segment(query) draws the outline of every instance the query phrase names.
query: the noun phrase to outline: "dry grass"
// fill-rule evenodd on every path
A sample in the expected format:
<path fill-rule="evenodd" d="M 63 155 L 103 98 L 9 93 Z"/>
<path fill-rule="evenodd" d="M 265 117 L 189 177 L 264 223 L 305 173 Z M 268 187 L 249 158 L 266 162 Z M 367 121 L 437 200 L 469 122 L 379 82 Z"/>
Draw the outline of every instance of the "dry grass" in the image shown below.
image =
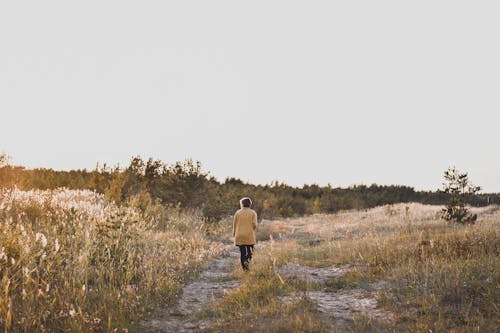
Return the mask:
<path fill-rule="evenodd" d="M 316 215 L 304 218 L 261 222 L 258 238 L 264 241 L 257 248 L 251 272 L 244 275 L 236 261 L 233 275 L 243 280 L 242 286 L 205 310 L 201 315 L 213 319 L 212 332 L 316 332 L 344 331 L 363 332 L 494 332 L 499 325 L 500 207 L 473 209 L 479 216 L 477 224 L 470 226 L 449 225 L 437 218 L 440 208 L 415 204 L 401 204 L 375 208 L 367 211 L 353 211 L 330 215 Z M 134 201 L 129 207 L 117 207 L 92 191 L 59 191 L 1 192 L 0 197 L 0 324 L 4 331 L 126 331 L 130 324 L 156 308 L 175 300 L 182 284 L 210 256 L 222 247 L 210 242 L 206 225 L 197 213 L 186 214 L 176 210 L 166 211 L 156 204 L 138 210 Z M 323 314 L 308 293 L 329 292 L 347 295 L 354 290 L 376 298 L 379 309 L 393 314 L 388 321 L 374 321 L 362 314 L 357 314 L 341 325 Z M 280 276 L 280 267 L 291 263 L 307 267 L 353 267 L 341 275 L 317 281 Z M 282 302 L 288 296 L 293 296 L 293 302 Z M 230 230 L 230 220 L 223 224 Z"/>
<path fill-rule="evenodd" d="M 270 235 L 278 241 L 257 251 L 256 258 L 257 263 L 252 272 L 244 277 L 245 282 L 242 288 L 215 306 L 217 321 L 215 331 L 231 332 L 237 329 L 242 331 L 293 332 L 351 331 L 366 332 L 495 332 L 499 326 L 500 274 L 500 207 L 489 207 L 472 210 L 479 215 L 478 224 L 470 226 L 449 225 L 438 218 L 440 207 L 426 206 L 418 204 L 400 204 L 359 212 L 345 212 L 333 215 L 316 215 L 304 218 L 273 221 L 265 221 L 260 225 L 259 239 L 268 239 Z M 354 316 L 348 327 L 338 327 L 335 322 L 324 321 L 315 309 L 315 304 L 308 302 L 307 293 L 314 290 L 346 291 L 360 288 L 377 298 L 379 307 L 394 314 L 388 322 L 375 322 L 361 315 Z M 352 265 L 353 269 L 342 276 L 319 283 L 283 278 L 277 274 L 277 267 L 291 263 L 314 267 Z M 280 296 L 297 293 L 305 295 L 300 302 L 286 305 L 277 301 Z M 298 320 L 283 319 L 298 315 Z"/>
<path fill-rule="evenodd" d="M 204 259 L 218 251 L 218 247 L 210 243 L 205 236 L 204 223 L 199 214 L 185 214 L 175 210 L 166 212 L 159 207 L 150 207 L 145 214 L 133 207 L 118 207 L 94 192 L 61 190 L 51 191 L 34 191 L 4 190 L 0 195 L 0 326 L 4 332 L 32 331 L 45 332 L 71 331 L 76 332 L 125 330 L 129 325 L 150 310 L 175 299 L 183 280 L 190 276 Z M 163 226 L 160 231 L 157 227 L 159 221 Z"/>
<path fill-rule="evenodd" d="M 208 331 L 215 332 L 309 332 L 320 332 L 324 331 L 325 326 L 316 320 L 316 307 L 306 297 L 292 304 L 284 304 L 279 297 L 294 292 L 295 288 L 291 285 L 284 282 L 275 271 L 275 259 L 271 252 L 257 252 L 251 273 L 244 273 L 238 270 L 235 274 L 245 281 L 240 288 L 230 293 L 222 300 L 206 309 L 203 315 L 213 319 L 213 325 Z"/>

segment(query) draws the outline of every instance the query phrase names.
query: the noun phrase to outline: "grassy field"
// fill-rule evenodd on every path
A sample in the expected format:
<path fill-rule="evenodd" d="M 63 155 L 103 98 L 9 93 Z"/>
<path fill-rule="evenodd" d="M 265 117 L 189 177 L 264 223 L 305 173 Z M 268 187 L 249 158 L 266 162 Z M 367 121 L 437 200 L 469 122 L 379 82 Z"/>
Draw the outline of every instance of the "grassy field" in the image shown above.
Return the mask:
<path fill-rule="evenodd" d="M 212 324 L 206 331 L 219 332 L 495 332 L 499 326 L 500 208 L 495 206 L 473 210 L 480 216 L 475 226 L 450 225 L 438 218 L 440 207 L 411 204 L 400 204 L 367 210 L 283 220 L 263 221 L 259 226 L 255 257 L 250 273 L 244 273 L 234 258 L 234 270 L 228 278 L 241 280 L 241 286 L 205 307 L 197 316 Z M 140 320 L 175 302 L 185 282 L 194 278 L 208 258 L 217 257 L 225 245 L 218 240 L 224 234 L 227 242 L 231 228 L 230 220 L 223 221 L 216 227 L 206 224 L 197 212 L 187 214 L 175 209 L 167 210 L 142 198 L 120 207 L 91 191 L 34 191 L 4 190 L 0 195 L 0 328 L 5 332 L 90 332 L 126 332 Z"/>
<path fill-rule="evenodd" d="M 415 204 L 402 204 L 381 207 L 361 212 L 345 212 L 334 215 L 319 215 L 303 218 L 263 222 L 258 230 L 261 243 L 256 252 L 254 265 L 249 275 L 238 270 L 234 273 L 244 280 L 243 286 L 206 310 L 206 315 L 215 317 L 214 332 L 331 332 L 496 332 L 500 324 L 499 307 L 500 293 L 500 207 L 474 209 L 480 215 L 477 224 L 470 226 L 449 225 L 438 218 L 440 208 Z"/>
<path fill-rule="evenodd" d="M 105 331 L 126 332 L 128 327 L 150 311 L 175 300 L 185 279 L 189 279 L 205 259 L 218 254 L 220 244 L 210 242 L 206 235 L 210 232 L 200 215 L 195 213 L 185 214 L 175 209 L 167 211 L 160 206 L 150 203 L 145 206 L 138 200 L 123 208 L 106 201 L 103 196 L 90 191 L 71 191 L 67 190 L 37 191 L 3 190 L 0 194 L 0 327 L 2 332 L 74 332 Z"/>

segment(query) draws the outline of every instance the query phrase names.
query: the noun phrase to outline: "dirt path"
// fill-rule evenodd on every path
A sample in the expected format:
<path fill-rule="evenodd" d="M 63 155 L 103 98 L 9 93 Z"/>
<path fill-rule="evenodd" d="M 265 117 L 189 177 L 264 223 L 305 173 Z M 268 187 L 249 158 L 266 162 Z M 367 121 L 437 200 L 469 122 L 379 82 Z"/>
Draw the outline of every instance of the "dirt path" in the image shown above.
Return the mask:
<path fill-rule="evenodd" d="M 198 278 L 184 286 L 181 296 L 174 305 L 159 312 L 159 316 L 141 321 L 138 326 L 137 332 L 190 332 L 209 331 L 213 323 L 210 318 L 203 318 L 199 313 L 212 302 L 221 299 L 225 293 L 237 289 L 243 282 L 230 275 L 239 264 L 239 250 L 232 245 L 227 245 L 220 257 L 210 260 L 207 264 L 207 269 L 201 272 Z M 305 294 L 301 293 L 294 293 L 279 298 L 286 304 L 295 303 L 305 296 L 312 302 L 316 304 L 318 312 L 318 319 L 330 325 L 337 331 L 343 332 L 350 331 L 352 327 L 353 317 L 359 314 L 375 322 L 386 322 L 391 320 L 392 314 L 377 308 L 377 302 L 374 295 L 381 287 L 374 284 L 364 289 L 342 289 L 335 291 L 310 291 Z M 297 279 L 320 284 L 340 278 L 345 274 L 354 269 L 354 265 L 341 265 L 319 268 L 314 268 L 297 264 L 289 263 L 278 268 L 277 272 L 287 281 Z M 267 246 L 267 242 L 260 242 L 257 246 L 262 250 Z"/>
<path fill-rule="evenodd" d="M 200 319 L 198 315 L 201 310 L 211 302 L 221 298 L 228 291 L 234 290 L 240 286 L 241 281 L 232 278 L 230 274 L 234 269 L 237 264 L 236 258 L 239 258 L 239 253 L 236 247 L 228 245 L 223 252 L 223 256 L 209 261 L 207 269 L 203 271 L 197 279 L 189 283 L 184 287 L 181 295 L 176 304 L 171 307 L 164 309 L 158 317 L 146 320 L 140 322 L 138 331 L 143 332 L 194 332 L 206 329 L 211 325 L 210 321 L 206 319 Z"/>

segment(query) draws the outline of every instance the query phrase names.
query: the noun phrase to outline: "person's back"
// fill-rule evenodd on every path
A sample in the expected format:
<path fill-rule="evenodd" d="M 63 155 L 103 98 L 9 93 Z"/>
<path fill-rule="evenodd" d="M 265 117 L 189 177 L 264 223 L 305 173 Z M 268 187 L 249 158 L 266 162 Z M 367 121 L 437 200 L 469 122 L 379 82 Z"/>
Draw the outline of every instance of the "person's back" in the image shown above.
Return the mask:
<path fill-rule="evenodd" d="M 255 231 L 257 227 L 257 213 L 250 208 L 252 203 L 250 198 L 244 198 L 240 200 L 241 209 L 234 214 L 233 229 L 234 244 L 240 248 L 242 269 L 247 270 L 249 269 L 249 264 L 251 260 L 254 246 L 256 242 Z"/>
<path fill-rule="evenodd" d="M 234 232 L 235 240 L 235 245 L 253 245 L 256 243 L 255 236 L 256 223 L 257 219 L 257 215 L 255 211 L 248 207 L 243 207 L 235 213 L 235 228 Z"/>

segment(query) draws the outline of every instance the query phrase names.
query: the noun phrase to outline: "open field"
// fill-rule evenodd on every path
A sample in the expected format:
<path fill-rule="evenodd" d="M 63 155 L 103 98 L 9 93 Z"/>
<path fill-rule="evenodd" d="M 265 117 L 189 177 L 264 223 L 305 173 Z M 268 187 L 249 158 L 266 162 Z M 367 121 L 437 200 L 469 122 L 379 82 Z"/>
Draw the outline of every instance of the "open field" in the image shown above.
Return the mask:
<path fill-rule="evenodd" d="M 260 222 L 258 232 L 259 241 L 250 273 L 241 272 L 235 246 L 229 245 L 230 219 L 209 227 L 196 212 L 188 214 L 151 203 L 143 205 L 139 198 L 125 206 L 118 206 L 92 191 L 13 191 L 2 191 L 0 199 L 0 326 L 4 332 L 51 331 L 135 331 L 168 332 L 172 327 L 175 331 L 238 332 L 494 332 L 499 325 L 500 209 L 497 205 L 472 210 L 479 215 L 477 223 L 470 226 L 450 225 L 438 218 L 440 207 L 417 204 L 388 205 L 368 210 Z"/>
<path fill-rule="evenodd" d="M 469 227 L 448 225 L 437 217 L 440 208 L 415 204 L 399 204 L 358 212 L 345 212 L 333 215 L 317 215 L 304 218 L 270 221 L 265 221 L 260 225 L 259 237 L 262 241 L 256 252 L 255 263 L 250 274 L 245 275 L 237 269 L 234 274 L 243 280 L 242 286 L 209 308 L 206 315 L 214 317 L 214 325 L 209 331 L 222 332 L 331 332 L 495 332 L 500 325 L 498 308 L 500 299 L 500 207 L 489 207 L 473 210 L 480 215 L 478 223 Z"/>

